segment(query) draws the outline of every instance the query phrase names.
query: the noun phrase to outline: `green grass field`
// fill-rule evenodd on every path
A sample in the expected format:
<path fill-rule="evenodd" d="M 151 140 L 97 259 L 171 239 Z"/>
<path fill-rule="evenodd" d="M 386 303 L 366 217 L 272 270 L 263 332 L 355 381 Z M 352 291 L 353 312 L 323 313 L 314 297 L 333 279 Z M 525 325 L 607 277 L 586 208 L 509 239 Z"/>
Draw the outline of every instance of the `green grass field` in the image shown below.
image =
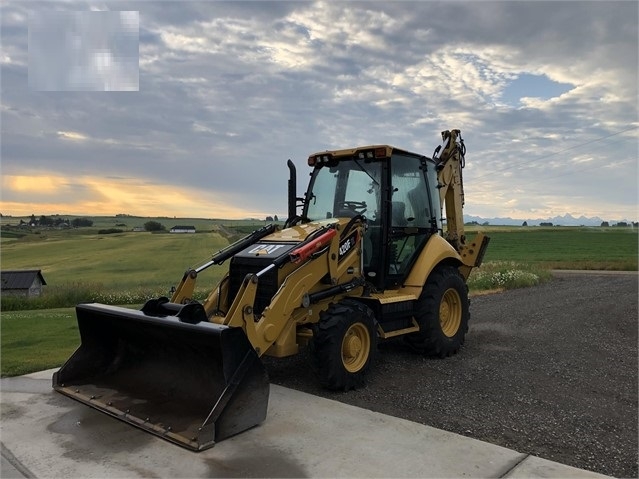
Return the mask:
<path fill-rule="evenodd" d="M 264 223 L 204 220 L 201 228 L 194 221 L 182 219 L 169 222 L 164 219 L 155 219 L 170 227 L 176 224 L 194 224 L 201 233 L 180 235 L 129 232 L 110 235 L 98 235 L 96 229 L 114 227 L 114 222 L 128 219 L 103 219 L 97 227 L 69 230 L 44 230 L 39 234 L 29 233 L 21 237 L 15 234 L 2 235 L 0 264 L 2 269 L 41 269 L 47 283 L 45 295 L 60 289 L 78 293 L 83 287 L 104 292 L 124 293 L 147 288 L 166 295 L 171 285 L 177 285 L 186 269 L 201 264 L 229 243 L 224 236 L 214 231 L 218 223 L 244 230 L 256 229 Z M 474 271 L 469 280 L 471 291 L 527 286 L 549 279 L 548 268 L 586 269 L 637 270 L 638 244 L 637 230 L 630 228 L 593 228 L 481 227 L 492 238 L 484 260 L 485 266 Z M 8 311 L 4 306 L 0 321 L 1 340 L 0 371 L 2 376 L 11 376 L 59 366 L 80 343 L 73 308 Z M 226 265 L 213 267 L 203 273 L 197 287 L 203 291 L 210 290 L 226 270 Z"/>
<path fill-rule="evenodd" d="M 110 228 L 121 228 L 125 230 L 131 230 L 135 227 L 143 227 L 144 223 L 151 221 L 155 221 L 164 225 L 167 230 L 176 225 L 185 225 L 194 226 L 198 232 L 212 231 L 216 225 L 222 224 L 231 226 L 250 225 L 259 223 L 259 220 L 251 219 L 239 220 L 191 218 L 149 217 L 127 216 L 122 217 L 106 216 L 47 215 L 49 218 L 56 219 L 56 218 L 72 220 L 78 218 L 85 218 L 91 220 L 94 224 L 89 228 L 81 228 L 76 231 L 80 234 L 88 230 L 94 230 Z M 4 226 L 8 225 L 17 226 L 21 221 L 28 222 L 31 216 L 2 216 L 0 219 L 0 225 Z M 35 216 L 39 219 L 39 214 Z"/>
<path fill-rule="evenodd" d="M 79 282 L 99 283 L 108 288 L 121 289 L 144 287 L 169 287 L 179 281 L 183 272 L 189 267 L 197 265 L 208 259 L 216 252 L 229 244 L 219 233 L 185 234 L 181 235 L 142 233 L 95 234 L 59 236 L 26 241 L 16 240 L 2 242 L 1 269 L 41 269 L 48 285 Z"/>
<path fill-rule="evenodd" d="M 8 313 L 3 313 L 1 317 L 1 335 L 0 339 L 1 353 L 1 377 L 20 375 L 47 369 L 61 365 L 79 345 L 79 335 L 73 308 L 58 309 L 31 311 L 19 311 Z"/>
<path fill-rule="evenodd" d="M 491 239 L 484 261 L 513 261 L 525 263 L 534 263 L 552 269 L 593 269 L 616 270 L 637 270 L 638 260 L 638 229 L 614 227 L 607 228 L 561 227 L 544 228 L 534 227 L 490 227 L 485 230 Z"/>

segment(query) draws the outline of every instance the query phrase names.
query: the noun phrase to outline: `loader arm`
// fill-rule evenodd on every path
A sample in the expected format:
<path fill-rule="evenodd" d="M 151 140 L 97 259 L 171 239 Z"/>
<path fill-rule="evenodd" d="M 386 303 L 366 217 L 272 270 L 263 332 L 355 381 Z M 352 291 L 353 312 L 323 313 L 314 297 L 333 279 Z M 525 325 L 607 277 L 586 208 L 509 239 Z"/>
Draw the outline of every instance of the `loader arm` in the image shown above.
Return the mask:
<path fill-rule="evenodd" d="M 340 242 L 340 236 L 335 228 L 329 228 L 320 235 L 298 246 L 283 259 L 268 266 L 261 272 L 246 276 L 226 316 L 222 319 L 214 318 L 213 321 L 219 321 L 226 326 L 242 328 L 259 356 L 264 355 L 279 339 L 280 347 L 276 355 L 288 355 L 297 353 L 297 345 L 294 340 L 295 330 L 290 326 L 303 321 L 294 312 L 297 308 L 302 308 L 310 292 L 314 291 L 325 277 L 331 277 L 331 285 L 323 286 L 323 290 L 329 290 L 332 298 L 363 284 L 353 267 L 353 263 L 359 263 L 360 252 L 355 247 L 340 259 L 338 253 Z M 291 263 L 298 266 L 288 274 L 273 297 L 270 303 L 258 317 L 254 313 L 254 304 L 260 277 L 271 268 L 282 267 L 284 263 Z M 348 269 L 353 270 L 353 280 L 344 285 L 337 285 L 337 278 L 347 276 Z M 321 288 L 312 298 L 324 299 Z M 363 224 L 358 225 L 358 234 L 362 234 Z M 288 334 L 286 338 L 282 337 L 283 333 Z"/>
<path fill-rule="evenodd" d="M 269 224 L 253 232 L 214 254 L 211 260 L 203 264 L 196 268 L 190 268 L 186 270 L 178 286 L 174 291 L 171 298 L 171 303 L 186 304 L 192 301 L 198 274 L 213 265 L 220 265 L 226 260 L 248 246 L 253 244 L 262 238 L 278 230 L 278 226 L 274 224 Z"/>

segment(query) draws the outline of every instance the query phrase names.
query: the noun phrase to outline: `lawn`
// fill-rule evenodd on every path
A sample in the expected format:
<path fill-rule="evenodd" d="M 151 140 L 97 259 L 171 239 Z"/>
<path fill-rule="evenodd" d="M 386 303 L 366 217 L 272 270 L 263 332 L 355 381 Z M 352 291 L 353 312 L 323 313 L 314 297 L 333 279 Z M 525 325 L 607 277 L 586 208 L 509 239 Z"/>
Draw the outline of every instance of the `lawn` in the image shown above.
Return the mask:
<path fill-rule="evenodd" d="M 4 313 L 0 316 L 1 335 L 0 340 L 0 353 L 1 373 L 2 377 L 19 375 L 60 366 L 79 345 L 79 336 L 74 308 L 59 309 L 23 311 Z"/>

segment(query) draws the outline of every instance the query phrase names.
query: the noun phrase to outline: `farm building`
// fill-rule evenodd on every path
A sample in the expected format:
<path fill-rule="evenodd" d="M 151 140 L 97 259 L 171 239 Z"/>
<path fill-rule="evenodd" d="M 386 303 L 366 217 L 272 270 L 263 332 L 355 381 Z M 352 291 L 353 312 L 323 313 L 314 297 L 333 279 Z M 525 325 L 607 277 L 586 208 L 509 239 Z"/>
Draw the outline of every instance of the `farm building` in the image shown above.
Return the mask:
<path fill-rule="evenodd" d="M 196 231 L 195 227 L 193 226 L 175 226 L 171 228 L 169 232 L 172 233 L 195 233 Z"/>
<path fill-rule="evenodd" d="M 2 294 L 30 297 L 36 297 L 42 295 L 42 286 L 47 285 L 40 270 L 35 269 L 33 270 L 9 270 L 1 271 L 1 277 L 0 281 Z"/>

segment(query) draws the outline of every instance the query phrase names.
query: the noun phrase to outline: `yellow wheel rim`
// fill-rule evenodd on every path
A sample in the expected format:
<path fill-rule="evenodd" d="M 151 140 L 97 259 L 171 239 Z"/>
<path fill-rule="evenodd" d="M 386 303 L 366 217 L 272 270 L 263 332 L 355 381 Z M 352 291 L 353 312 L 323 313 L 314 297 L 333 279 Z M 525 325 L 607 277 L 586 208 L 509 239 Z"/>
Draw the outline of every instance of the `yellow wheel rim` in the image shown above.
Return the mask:
<path fill-rule="evenodd" d="M 439 313 L 440 324 L 443 332 L 447 337 L 453 337 L 458 331 L 461 325 L 462 313 L 462 305 L 459 293 L 455 289 L 451 288 L 444 293 L 440 304 Z"/>
<path fill-rule="evenodd" d="M 354 373 L 362 369 L 368 360 L 371 344 L 371 340 L 368 329 L 361 323 L 357 323 L 350 326 L 343 338 L 341 352 L 342 350 L 342 361 L 345 368 L 349 373 Z"/>

